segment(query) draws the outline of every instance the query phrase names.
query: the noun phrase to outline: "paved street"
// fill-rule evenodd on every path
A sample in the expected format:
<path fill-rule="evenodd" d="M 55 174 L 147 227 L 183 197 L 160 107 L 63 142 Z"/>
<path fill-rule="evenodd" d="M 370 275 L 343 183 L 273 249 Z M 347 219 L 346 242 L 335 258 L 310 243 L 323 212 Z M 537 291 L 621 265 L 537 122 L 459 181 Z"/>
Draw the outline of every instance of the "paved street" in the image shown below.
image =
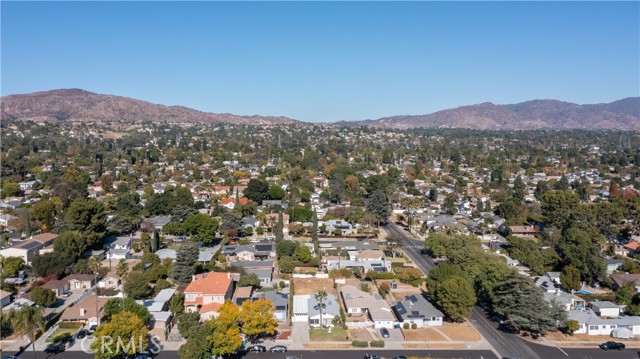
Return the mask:
<path fill-rule="evenodd" d="M 508 357 L 511 356 L 521 356 L 528 359 L 541 359 L 541 357 L 537 354 L 519 338 L 515 335 L 502 332 L 497 330 L 495 323 L 487 319 L 485 314 L 477 305 L 473 310 L 470 320 L 472 324 L 499 355 Z M 410 237 L 399 227 L 395 224 L 390 222 L 385 228 L 388 233 L 392 233 L 402 237 L 404 240 L 404 251 L 417 266 L 428 275 L 429 270 L 435 267 L 436 265 L 431 258 L 421 253 L 421 249 L 424 244 L 424 241 L 415 240 Z"/>
<path fill-rule="evenodd" d="M 416 356 L 420 358 L 427 357 L 431 359 L 493 359 L 497 358 L 491 351 L 469 350 L 408 350 L 404 351 L 371 349 L 369 350 L 352 350 L 302 351 L 291 351 L 285 354 L 281 353 L 260 353 L 244 355 L 236 358 L 257 359 L 282 359 L 287 355 L 294 355 L 301 359 L 362 359 L 365 353 L 376 354 L 390 359 L 397 355 Z M 564 349 L 566 355 L 557 348 L 528 344 L 542 357 L 546 359 L 627 359 L 640 358 L 636 350 L 610 351 L 605 351 L 597 349 Z M 67 352 L 56 355 L 48 355 L 42 352 L 36 352 L 36 359 L 86 359 L 93 358 L 93 355 L 81 352 Z M 176 359 L 180 357 L 176 351 L 160 353 L 155 359 Z M 20 354 L 21 359 L 30 359 L 34 356 L 30 351 Z M 12 355 L 16 353 L 3 352 L 2 355 Z M 522 355 L 522 359 L 529 358 Z"/>

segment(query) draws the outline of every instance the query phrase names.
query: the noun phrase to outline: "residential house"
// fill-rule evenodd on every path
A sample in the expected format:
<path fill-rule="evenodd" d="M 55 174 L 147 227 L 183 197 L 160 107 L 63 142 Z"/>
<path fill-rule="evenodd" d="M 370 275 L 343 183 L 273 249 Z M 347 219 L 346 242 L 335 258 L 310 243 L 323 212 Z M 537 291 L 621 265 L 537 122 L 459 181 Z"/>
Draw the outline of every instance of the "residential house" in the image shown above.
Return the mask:
<path fill-rule="evenodd" d="M 18 217 L 8 214 L 2 214 L 4 215 L 0 215 L 0 226 L 9 227 L 9 223 L 17 219 L 18 219 Z"/>
<path fill-rule="evenodd" d="M 152 331 L 156 331 L 163 334 L 166 338 L 171 329 L 171 324 L 172 314 L 169 310 L 169 304 L 176 291 L 173 287 L 161 290 L 152 300 L 136 300 L 137 303 L 147 308 L 151 316 L 149 326 Z"/>
<path fill-rule="evenodd" d="M 227 263 L 229 264 L 238 267 L 240 267 L 246 270 L 249 269 L 258 269 L 273 270 L 274 266 L 274 262 L 272 261 L 236 261 L 232 262 Z"/>
<path fill-rule="evenodd" d="M 69 291 L 69 282 L 65 280 L 52 280 L 42 285 L 42 288 L 53 290 L 57 297 L 60 298 L 67 292 Z"/>
<path fill-rule="evenodd" d="M 217 315 L 217 311 L 220 307 L 227 299 L 231 299 L 233 292 L 233 276 L 231 273 L 211 272 L 196 275 L 184 291 L 185 299 L 184 304 L 186 312 L 199 312 L 202 320 L 208 320 Z"/>
<path fill-rule="evenodd" d="M 256 274 L 260 281 L 260 286 L 263 287 L 268 287 L 272 286 L 273 274 L 273 269 L 271 268 L 267 269 L 247 268 L 246 267 L 245 272 L 245 273 L 250 274 Z"/>
<path fill-rule="evenodd" d="M 154 226 L 155 230 L 160 231 L 161 231 L 164 226 L 171 221 L 171 217 L 169 216 L 154 216 L 156 217 L 149 218 L 149 220 Z"/>
<path fill-rule="evenodd" d="M 415 323 L 419 327 L 425 327 L 442 326 L 444 315 L 422 296 L 418 295 L 405 296 L 405 300 L 396 302 L 392 308 L 396 316 L 401 323 L 407 323 L 411 324 Z"/>
<path fill-rule="evenodd" d="M 288 317 L 289 296 L 287 293 L 283 293 L 274 291 L 269 291 L 263 292 L 254 293 L 251 300 L 263 299 L 271 301 L 271 303 L 275 310 L 274 312 L 274 316 L 278 321 L 280 323 L 287 323 Z"/>
<path fill-rule="evenodd" d="M 325 226 L 327 233 L 332 233 L 338 229 L 342 235 L 349 235 L 357 233 L 357 228 L 350 223 L 346 221 L 342 220 L 328 220 L 330 221 L 319 222 L 320 228 L 323 224 Z"/>
<path fill-rule="evenodd" d="M 224 255 L 229 256 L 235 256 L 235 259 L 239 261 L 247 261 L 266 260 L 270 258 L 274 258 L 276 255 L 275 250 L 275 246 L 271 244 L 256 244 L 254 245 L 227 245 L 222 247 L 221 251 Z"/>
<path fill-rule="evenodd" d="M 44 247 L 42 243 L 37 241 L 33 239 L 28 239 L 12 246 L 4 249 L 0 250 L 0 256 L 5 257 L 19 257 L 23 259 L 26 264 L 30 264 L 34 257 L 39 254 L 40 249 Z"/>
<path fill-rule="evenodd" d="M 320 303 L 312 294 L 309 298 L 307 303 L 308 313 L 308 321 L 310 327 L 320 327 L 321 325 L 325 327 L 332 327 L 334 318 L 340 315 L 340 307 L 335 296 L 332 294 L 328 294 L 326 298 L 323 299 L 322 304 L 322 324 L 320 321 Z"/>
<path fill-rule="evenodd" d="M 524 225 L 526 226 L 510 226 L 511 230 L 513 236 L 515 236 L 526 239 L 532 239 L 532 240 L 536 239 L 536 235 L 540 234 L 540 229 L 536 226 L 528 225 Z"/>
<path fill-rule="evenodd" d="M 245 301 L 250 300 L 252 299 L 253 287 L 249 286 L 244 286 L 246 287 L 237 287 L 233 296 L 232 300 L 235 304 L 240 305 Z"/>
<path fill-rule="evenodd" d="M 551 304 L 552 301 L 554 301 L 559 305 L 566 311 L 578 309 L 585 308 L 585 300 L 573 294 L 568 293 L 564 292 L 545 292 L 543 294 L 545 300 Z"/>
<path fill-rule="evenodd" d="M 0 290 L 0 308 L 3 308 L 11 303 L 11 293 L 3 290 Z"/>
<path fill-rule="evenodd" d="M 604 261 L 607 267 L 607 274 L 611 274 L 615 271 L 619 269 L 620 267 L 624 262 L 624 260 L 618 259 L 605 259 Z"/>
<path fill-rule="evenodd" d="M 100 288 L 111 289 L 115 289 L 119 287 L 121 283 L 121 278 L 114 272 L 116 271 L 111 271 L 106 274 L 104 278 L 101 279 L 98 283 L 98 287 Z"/>
<path fill-rule="evenodd" d="M 634 335 L 640 335 L 640 317 L 636 316 L 628 316 L 612 318 L 605 318 L 597 316 L 591 309 L 584 309 L 582 310 L 571 310 L 568 314 L 568 319 L 577 321 L 579 324 L 579 329 L 573 333 L 579 334 L 596 335 L 612 335 L 614 330 L 627 329 Z"/>
<path fill-rule="evenodd" d="M 81 289 L 91 289 L 96 283 L 96 276 L 92 274 L 72 274 L 62 279 L 68 282 L 70 290 Z"/>
<path fill-rule="evenodd" d="M 562 290 L 561 285 L 550 278 L 546 276 L 537 276 L 533 278 L 534 284 L 540 288 L 546 293 L 558 293 L 562 292 Z"/>
<path fill-rule="evenodd" d="M 231 197 L 229 198 L 224 198 L 220 200 L 220 204 L 230 210 L 233 210 L 237 205 L 236 199 L 235 197 Z M 240 200 L 239 201 L 240 205 L 247 205 L 248 203 L 248 199 L 243 197 L 238 199 Z"/>
<path fill-rule="evenodd" d="M 98 324 L 98 317 L 101 323 L 104 322 L 104 305 L 112 298 L 106 297 L 98 297 L 97 300 L 95 295 L 90 295 L 75 305 L 65 309 L 60 318 L 60 322 L 81 322 L 90 325 Z"/>
<path fill-rule="evenodd" d="M 613 282 L 613 289 L 618 289 L 626 284 L 631 282 L 635 282 L 636 290 L 638 292 L 640 292 L 640 274 L 630 274 L 624 273 L 626 274 L 613 274 L 610 276 Z"/>
<path fill-rule="evenodd" d="M 386 301 L 378 294 L 371 294 L 361 290 L 351 285 L 343 285 L 340 290 L 346 312 L 350 314 L 362 314 L 366 315 L 375 328 L 393 328 L 396 319 L 391 309 Z"/>
<path fill-rule="evenodd" d="M 131 248 L 132 238 L 131 236 L 121 236 L 123 237 L 118 237 L 109 244 L 105 245 L 105 249 L 107 252 L 107 258 L 114 260 L 126 259 L 129 257 Z"/>
<path fill-rule="evenodd" d="M 630 242 L 624 245 L 624 249 L 627 251 L 626 254 L 628 256 L 632 256 L 638 253 L 640 253 L 640 243 L 638 242 L 632 241 L 634 242 Z"/>
<path fill-rule="evenodd" d="M 593 312 L 597 315 L 601 317 L 617 317 L 621 315 L 624 311 L 625 306 L 620 306 L 613 303 L 609 301 L 594 301 L 590 302 L 589 306 Z"/>

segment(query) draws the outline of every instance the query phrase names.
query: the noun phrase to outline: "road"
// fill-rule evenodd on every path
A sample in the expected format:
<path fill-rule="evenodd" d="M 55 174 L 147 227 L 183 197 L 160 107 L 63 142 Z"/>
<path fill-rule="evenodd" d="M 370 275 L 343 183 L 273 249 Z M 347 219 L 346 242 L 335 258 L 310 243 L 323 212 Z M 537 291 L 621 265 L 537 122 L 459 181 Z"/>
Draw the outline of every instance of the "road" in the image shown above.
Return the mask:
<path fill-rule="evenodd" d="M 259 353 L 244 355 L 237 358 L 252 359 L 282 359 L 287 355 L 294 355 L 300 359 L 362 359 L 365 353 L 374 354 L 390 359 L 397 355 L 415 356 L 420 358 L 441 359 L 496 359 L 495 355 L 491 351 L 469 350 L 408 350 L 404 351 L 390 350 L 371 350 L 338 350 L 316 351 L 291 351 L 285 354 L 281 353 Z M 629 349 L 621 351 L 607 351 L 591 349 L 565 349 L 566 355 L 556 348 L 531 344 L 540 355 L 546 359 L 625 359 L 640 358 L 636 350 Z M 93 359 L 94 355 L 76 351 L 69 351 L 56 355 L 36 351 L 36 359 Z M 176 351 L 162 352 L 153 359 L 176 359 L 181 358 Z M 20 358 L 25 359 L 33 358 L 32 352 L 28 351 L 20 354 Z M 15 353 L 2 352 L 2 355 L 15 355 Z M 529 358 L 522 355 L 522 359 Z"/>
<path fill-rule="evenodd" d="M 470 319 L 472 324 L 494 349 L 500 355 L 506 357 L 516 357 L 520 356 L 529 359 L 543 359 L 521 339 L 514 335 L 497 330 L 497 323 L 490 321 L 484 312 L 480 307 L 474 306 Z M 385 226 L 385 230 L 389 233 L 395 234 L 404 239 L 404 251 L 415 264 L 426 274 L 436 266 L 436 265 L 430 257 L 421 253 L 421 249 L 424 245 L 423 241 L 416 240 L 410 237 L 400 228 L 395 224 L 391 222 Z"/>

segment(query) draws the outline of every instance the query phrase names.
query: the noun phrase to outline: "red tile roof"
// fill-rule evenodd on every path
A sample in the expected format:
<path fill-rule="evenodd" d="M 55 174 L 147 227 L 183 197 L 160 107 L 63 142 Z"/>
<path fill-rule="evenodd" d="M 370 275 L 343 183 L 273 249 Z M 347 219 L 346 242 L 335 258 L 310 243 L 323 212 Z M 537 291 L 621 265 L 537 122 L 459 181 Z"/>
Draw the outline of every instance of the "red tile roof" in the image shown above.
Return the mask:
<path fill-rule="evenodd" d="M 214 272 L 210 272 L 197 275 L 195 279 L 188 285 L 184 292 L 186 294 L 193 293 L 207 295 L 225 295 L 232 284 L 233 277 L 230 273 Z"/>

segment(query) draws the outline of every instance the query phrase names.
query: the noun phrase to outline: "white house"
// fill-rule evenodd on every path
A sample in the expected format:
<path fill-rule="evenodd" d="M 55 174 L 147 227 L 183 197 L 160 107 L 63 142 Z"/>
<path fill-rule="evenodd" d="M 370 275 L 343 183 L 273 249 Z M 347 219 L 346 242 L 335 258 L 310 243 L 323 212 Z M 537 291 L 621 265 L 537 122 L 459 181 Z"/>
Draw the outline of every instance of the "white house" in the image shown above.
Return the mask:
<path fill-rule="evenodd" d="M 589 306 L 595 314 L 601 317 L 619 317 L 624 310 L 624 306 L 620 306 L 613 303 L 609 301 L 592 301 Z"/>
<path fill-rule="evenodd" d="M 615 318 L 606 318 L 598 317 L 592 310 L 587 309 L 585 310 L 571 310 L 568 314 L 568 319 L 577 321 L 579 324 L 579 329 L 574 332 L 578 334 L 599 335 L 612 335 L 613 331 L 622 328 L 630 330 L 634 336 L 640 335 L 640 317 L 636 316 L 627 316 Z"/>
<path fill-rule="evenodd" d="M 314 327 L 320 327 L 321 325 L 325 327 L 332 327 L 334 318 L 340 315 L 340 307 L 335 296 L 329 293 L 326 298 L 323 299 L 322 304 L 322 315 L 320 315 L 320 302 L 315 299 L 315 296 L 311 296 L 308 300 L 308 314 L 309 326 Z M 320 318 L 322 318 L 322 323 L 320 322 Z"/>
<path fill-rule="evenodd" d="M 351 285 L 346 285 L 341 287 L 341 294 L 344 304 L 347 313 L 356 314 L 360 313 L 366 315 L 375 328 L 392 328 L 396 322 L 396 319 L 391 309 L 386 301 L 377 294 L 371 294 L 361 290 Z"/>
<path fill-rule="evenodd" d="M 393 307 L 396 316 L 401 323 L 415 324 L 419 327 L 442 326 L 444 315 L 422 296 L 418 295 L 412 295 L 410 296 L 406 296 L 404 301 L 398 301 Z"/>

